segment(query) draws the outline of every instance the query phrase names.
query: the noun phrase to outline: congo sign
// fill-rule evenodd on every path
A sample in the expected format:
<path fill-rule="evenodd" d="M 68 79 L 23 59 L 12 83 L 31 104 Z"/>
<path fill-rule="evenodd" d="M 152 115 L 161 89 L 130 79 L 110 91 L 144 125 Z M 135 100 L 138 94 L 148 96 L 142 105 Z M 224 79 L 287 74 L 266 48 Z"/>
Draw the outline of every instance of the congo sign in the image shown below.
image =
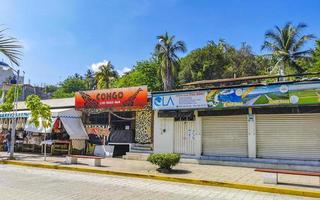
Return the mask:
<path fill-rule="evenodd" d="M 137 86 L 139 87 L 122 88 L 118 88 L 102 90 L 84 91 L 77 92 L 75 95 L 75 105 L 76 109 L 100 109 L 123 110 L 134 110 L 143 109 L 147 104 L 147 86 Z"/>

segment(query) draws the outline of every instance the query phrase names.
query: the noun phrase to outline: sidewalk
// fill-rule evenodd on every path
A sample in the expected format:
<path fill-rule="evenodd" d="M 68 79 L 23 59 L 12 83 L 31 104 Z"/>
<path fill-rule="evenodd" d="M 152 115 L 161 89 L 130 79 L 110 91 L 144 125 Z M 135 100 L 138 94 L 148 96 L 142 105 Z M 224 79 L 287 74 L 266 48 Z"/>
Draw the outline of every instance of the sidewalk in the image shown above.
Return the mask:
<path fill-rule="evenodd" d="M 279 181 L 281 184 L 276 185 L 264 184 L 263 182 L 262 173 L 255 172 L 253 168 L 208 165 L 190 164 L 181 163 L 175 167 L 173 173 L 169 174 L 163 174 L 156 171 L 157 167 L 146 161 L 126 160 L 119 158 L 107 158 L 102 160 L 102 167 L 94 167 L 88 166 L 86 159 L 79 159 L 79 165 L 68 165 L 64 164 L 64 157 L 51 156 L 47 157 L 47 161 L 43 161 L 43 155 L 34 154 L 16 153 L 15 156 L 17 161 L 26 162 L 31 162 L 37 164 L 44 164 L 62 166 L 70 166 L 80 168 L 96 169 L 109 171 L 124 172 L 136 173 L 150 175 L 157 175 L 164 176 L 185 178 L 206 180 L 208 181 L 231 182 L 245 184 L 265 186 L 288 189 L 294 189 L 320 192 L 320 188 L 319 177 L 296 176 L 279 174 Z M 6 160 L 8 156 L 5 152 L 0 152 L 0 160 Z"/>

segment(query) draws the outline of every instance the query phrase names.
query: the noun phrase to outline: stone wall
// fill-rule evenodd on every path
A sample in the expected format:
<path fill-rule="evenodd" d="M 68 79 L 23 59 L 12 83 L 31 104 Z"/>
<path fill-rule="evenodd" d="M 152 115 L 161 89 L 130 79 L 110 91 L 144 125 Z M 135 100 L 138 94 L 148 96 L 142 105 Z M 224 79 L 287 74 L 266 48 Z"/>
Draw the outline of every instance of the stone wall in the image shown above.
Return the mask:
<path fill-rule="evenodd" d="M 136 111 L 136 115 L 135 140 L 137 143 L 144 144 L 150 144 L 152 141 L 152 111 L 151 109 L 147 109 L 147 110 L 140 111 Z"/>

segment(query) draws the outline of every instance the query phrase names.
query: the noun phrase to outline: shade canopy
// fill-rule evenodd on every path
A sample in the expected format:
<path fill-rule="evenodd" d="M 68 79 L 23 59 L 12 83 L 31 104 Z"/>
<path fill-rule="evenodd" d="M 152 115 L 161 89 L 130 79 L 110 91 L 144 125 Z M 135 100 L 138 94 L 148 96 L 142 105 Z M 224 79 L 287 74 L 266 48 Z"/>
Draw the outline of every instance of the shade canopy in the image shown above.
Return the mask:
<path fill-rule="evenodd" d="M 45 129 L 43 126 L 36 127 L 32 124 L 29 123 L 30 119 L 30 117 L 28 120 L 25 127 L 25 131 L 43 133 L 51 133 L 53 128 L 53 125 L 58 118 L 60 119 L 65 129 L 70 137 L 70 139 L 88 139 L 88 136 L 81 120 L 81 112 L 74 110 L 76 109 L 70 108 L 72 109 L 51 109 L 52 117 L 52 126 Z"/>

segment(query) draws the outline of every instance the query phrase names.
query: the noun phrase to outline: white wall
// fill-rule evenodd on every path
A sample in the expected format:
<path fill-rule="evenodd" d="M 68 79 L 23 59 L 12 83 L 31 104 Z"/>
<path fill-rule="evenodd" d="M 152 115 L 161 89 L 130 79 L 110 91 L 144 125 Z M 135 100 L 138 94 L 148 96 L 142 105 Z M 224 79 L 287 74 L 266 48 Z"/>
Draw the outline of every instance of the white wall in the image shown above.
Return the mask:
<path fill-rule="evenodd" d="M 172 153 L 174 150 L 174 118 L 158 118 L 158 111 L 155 111 L 154 116 L 154 153 Z M 248 121 L 248 154 L 250 158 L 256 158 L 256 123 L 255 116 L 249 110 Z M 197 116 L 197 111 L 195 111 L 196 118 L 195 123 L 195 128 L 197 133 L 196 137 L 195 146 L 195 157 L 200 157 L 202 152 L 202 118 Z"/>
<path fill-rule="evenodd" d="M 154 116 L 154 152 L 157 153 L 172 153 L 173 151 L 173 143 L 174 137 L 173 139 L 174 122 L 174 118 L 159 118 L 158 115 L 158 111 L 155 111 Z"/>
<path fill-rule="evenodd" d="M 170 153 L 174 152 L 174 118 L 159 118 L 158 115 L 158 111 L 155 111 L 154 116 L 154 152 L 157 153 Z M 202 130 L 201 132 L 202 126 L 202 122 L 200 117 L 197 117 L 197 111 L 195 112 L 196 118 L 195 123 L 196 135 L 195 140 L 196 140 L 194 144 L 195 145 L 194 150 L 195 148 L 195 157 L 199 157 L 201 156 L 202 146 L 201 140 Z"/>
<path fill-rule="evenodd" d="M 195 128 L 197 133 L 196 137 L 195 146 L 195 157 L 200 157 L 202 152 L 202 118 L 200 117 L 198 117 L 198 111 L 195 111 L 196 120 L 195 123 Z"/>
<path fill-rule="evenodd" d="M 251 158 L 256 158 L 256 119 L 254 114 L 251 114 L 253 113 L 249 111 L 249 113 L 247 117 L 248 121 L 248 157 Z"/>

